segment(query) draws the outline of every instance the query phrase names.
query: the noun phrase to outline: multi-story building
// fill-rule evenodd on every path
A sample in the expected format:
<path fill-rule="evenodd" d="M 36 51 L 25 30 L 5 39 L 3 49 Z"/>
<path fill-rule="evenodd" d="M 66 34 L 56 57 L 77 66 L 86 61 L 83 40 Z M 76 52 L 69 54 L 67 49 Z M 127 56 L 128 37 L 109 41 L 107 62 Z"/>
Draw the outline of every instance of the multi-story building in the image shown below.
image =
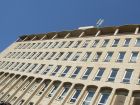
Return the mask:
<path fill-rule="evenodd" d="M 19 37 L 19 39 L 13 43 L 5 50 L 0 54 L 0 100 L 6 102 L 11 103 L 11 105 L 140 105 L 140 41 L 140 30 L 139 32 L 140 25 L 123 25 L 125 26 L 105 27 L 101 28 L 79 29 L 71 31 L 55 32 L 48 33 L 44 34 L 26 35 Z"/>

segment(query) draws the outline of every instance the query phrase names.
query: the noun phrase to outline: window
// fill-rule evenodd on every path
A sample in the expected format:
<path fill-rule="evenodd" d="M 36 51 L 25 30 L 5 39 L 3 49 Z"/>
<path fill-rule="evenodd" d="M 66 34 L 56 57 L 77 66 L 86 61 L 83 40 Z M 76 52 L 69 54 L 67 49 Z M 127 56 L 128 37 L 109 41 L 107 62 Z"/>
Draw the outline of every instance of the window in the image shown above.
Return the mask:
<path fill-rule="evenodd" d="M 72 59 L 72 61 L 76 61 L 78 59 L 82 52 L 77 52 Z"/>
<path fill-rule="evenodd" d="M 76 48 L 80 45 L 81 41 L 78 41 L 74 44 L 73 48 Z"/>
<path fill-rule="evenodd" d="M 27 59 L 31 59 L 37 52 L 34 52 L 30 54 Z"/>
<path fill-rule="evenodd" d="M 137 61 L 138 53 L 139 52 L 132 52 L 130 60 L 131 63 L 135 63 Z"/>
<path fill-rule="evenodd" d="M 125 56 L 125 52 L 119 52 L 119 53 L 118 57 L 117 62 L 123 62 L 124 56 Z"/>
<path fill-rule="evenodd" d="M 94 80 L 99 81 L 100 81 L 101 78 L 105 70 L 105 68 L 99 68 L 99 69 L 94 79 Z"/>
<path fill-rule="evenodd" d="M 102 54 L 102 52 L 97 52 L 94 57 L 92 61 L 95 62 L 97 62 Z"/>
<path fill-rule="evenodd" d="M 53 85 L 48 95 L 48 97 L 52 97 L 55 93 L 58 87 L 58 85 Z"/>
<path fill-rule="evenodd" d="M 38 48 L 39 49 L 43 48 L 46 44 L 46 42 L 44 42 L 41 44 L 40 45 Z"/>
<path fill-rule="evenodd" d="M 82 67 L 76 67 L 74 71 L 70 77 L 72 78 L 76 78 L 76 77 L 80 71 Z"/>
<path fill-rule="evenodd" d="M 99 100 L 98 105 L 107 105 L 107 101 L 110 94 L 111 93 L 108 93 L 102 92 Z"/>
<path fill-rule="evenodd" d="M 72 54 L 72 52 L 68 52 L 63 59 L 64 60 L 68 60 L 68 59 Z"/>
<path fill-rule="evenodd" d="M 99 42 L 99 40 L 95 40 L 92 45 L 91 47 L 96 47 Z"/>
<path fill-rule="evenodd" d="M 126 38 L 124 42 L 124 46 L 123 44 L 124 47 L 128 47 L 130 42 L 131 38 Z"/>
<path fill-rule="evenodd" d="M 21 68 L 22 68 L 25 63 L 21 63 L 21 64 L 13 70 L 17 71 Z"/>
<path fill-rule="evenodd" d="M 136 45 L 136 47 L 140 47 L 140 38 L 137 38 L 136 43 L 135 47 Z"/>
<path fill-rule="evenodd" d="M 110 62 L 111 58 L 112 58 L 113 52 L 108 52 L 104 61 L 106 62 Z"/>
<path fill-rule="evenodd" d="M 130 80 L 132 75 L 133 69 L 126 69 L 124 74 L 123 81 L 125 83 L 130 83 Z"/>
<path fill-rule="evenodd" d="M 29 44 L 31 45 L 27 47 L 28 49 L 32 48 L 35 44 L 36 43 L 31 43 L 33 44 Z"/>
<path fill-rule="evenodd" d="M 50 60 L 56 53 L 57 52 L 52 52 L 46 59 L 46 60 Z"/>
<path fill-rule="evenodd" d="M 96 92 L 92 90 L 88 90 L 88 91 L 86 95 L 82 105 L 90 105 L 92 99 L 95 93 Z"/>
<path fill-rule="evenodd" d="M 116 76 L 119 69 L 117 68 L 112 68 L 112 69 L 109 75 L 108 80 L 108 81 L 112 82 L 115 81 Z"/>
<path fill-rule="evenodd" d="M 71 67 L 72 66 L 66 66 L 64 70 L 63 71 L 60 76 L 63 77 L 67 74 Z"/>
<path fill-rule="evenodd" d="M 75 89 L 75 91 L 73 95 L 70 100 L 70 103 L 75 103 L 81 92 L 81 89 Z"/>
<path fill-rule="evenodd" d="M 51 42 L 47 43 L 47 45 L 43 48 L 48 48 L 53 42 Z"/>
<path fill-rule="evenodd" d="M 57 65 L 55 69 L 51 74 L 53 76 L 55 76 L 58 71 L 59 71 L 62 66 L 61 65 Z"/>
<path fill-rule="evenodd" d="M 87 67 L 87 68 L 84 73 L 82 77 L 82 79 L 87 79 L 91 72 L 93 68 L 94 67 Z"/>
<path fill-rule="evenodd" d="M 102 45 L 102 47 L 106 47 L 109 42 L 109 39 L 105 39 Z"/>
<path fill-rule="evenodd" d="M 32 64 L 30 63 L 27 64 L 23 67 L 21 71 L 23 72 Z"/>
<path fill-rule="evenodd" d="M 43 54 L 42 55 L 39 59 L 41 60 L 45 59 L 45 58 L 48 54 L 50 52 L 46 52 Z"/>
<path fill-rule="evenodd" d="M 69 88 L 70 87 L 67 86 L 63 87 L 63 89 L 59 97 L 57 98 L 60 100 L 64 99 L 64 98 L 66 95 L 69 89 Z"/>
<path fill-rule="evenodd" d="M 29 54 L 32 52 L 27 52 L 26 55 L 25 53 L 23 57 L 22 55 L 22 59 L 24 59 L 29 56 Z"/>
<path fill-rule="evenodd" d="M 69 41 L 65 47 L 65 48 L 69 48 L 72 44 L 74 41 Z"/>
<path fill-rule="evenodd" d="M 27 72 L 31 72 L 36 68 L 38 64 L 33 64 L 29 69 Z"/>
<path fill-rule="evenodd" d="M 37 43 L 31 48 L 35 49 L 41 44 L 39 43 Z"/>
<path fill-rule="evenodd" d="M 15 68 L 19 65 L 19 62 L 17 62 L 10 68 L 9 69 L 9 70 L 13 70 Z"/>
<path fill-rule="evenodd" d="M 114 41 L 112 45 L 112 47 L 117 47 L 118 44 L 120 39 L 114 39 Z"/>
<path fill-rule="evenodd" d="M 37 59 L 40 55 L 41 57 L 41 54 L 44 52 L 39 52 L 33 57 L 33 59 Z"/>
<path fill-rule="evenodd" d="M 91 53 L 92 52 L 86 52 L 84 56 L 81 61 L 88 61 L 86 60 L 90 57 Z"/>
<path fill-rule="evenodd" d="M 49 48 L 54 48 L 56 46 L 58 46 L 56 45 L 60 42 L 54 42 L 54 44 Z"/>
<path fill-rule="evenodd" d="M 58 48 L 62 48 L 66 42 L 67 41 L 65 41 L 61 42 L 58 46 Z"/>
<path fill-rule="evenodd" d="M 44 70 L 42 74 L 43 74 L 43 75 L 48 73 L 53 66 L 54 65 L 48 65 L 48 67 Z"/>
<path fill-rule="evenodd" d="M 90 40 L 86 40 L 83 44 L 82 46 L 83 48 L 87 47 L 90 42 Z"/>
<path fill-rule="evenodd" d="M 36 70 L 34 73 L 38 73 L 44 68 L 45 64 L 41 64 Z"/>
<path fill-rule="evenodd" d="M 65 52 L 62 52 L 58 53 L 58 55 L 53 59 L 55 60 L 59 60 L 59 59 L 64 53 Z"/>
<path fill-rule="evenodd" d="M 138 78 L 138 85 L 140 85 L 140 75 Z"/>

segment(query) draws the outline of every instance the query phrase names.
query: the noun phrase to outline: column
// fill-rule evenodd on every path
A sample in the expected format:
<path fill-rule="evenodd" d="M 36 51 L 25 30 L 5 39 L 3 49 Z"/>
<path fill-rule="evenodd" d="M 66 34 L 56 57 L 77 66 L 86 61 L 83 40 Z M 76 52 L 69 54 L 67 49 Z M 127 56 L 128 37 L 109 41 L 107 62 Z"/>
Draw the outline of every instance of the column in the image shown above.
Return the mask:
<path fill-rule="evenodd" d="M 95 36 L 97 37 L 101 32 L 100 29 L 96 34 Z"/>
<path fill-rule="evenodd" d="M 36 93 L 37 91 L 44 82 L 44 80 L 42 79 L 35 90 L 33 91 L 35 92 L 31 93 L 30 97 L 29 97 L 27 101 L 26 99 L 26 103 L 25 101 L 24 105 L 28 105 L 28 103 L 31 99 Z"/>
<path fill-rule="evenodd" d="M 53 84 L 54 81 L 51 81 L 42 95 L 41 97 L 40 95 L 40 99 L 35 103 L 35 105 L 39 105 L 40 101 L 41 101 L 48 91 L 48 89 L 50 89 Z"/>
<path fill-rule="evenodd" d="M 112 90 L 107 102 L 108 105 L 111 105 L 114 98 L 114 97 L 116 90 L 117 89 L 114 89 Z"/>
<path fill-rule="evenodd" d="M 134 34 L 138 34 L 139 30 L 139 27 L 137 27 Z"/>
<path fill-rule="evenodd" d="M 114 33 L 114 35 L 117 35 L 119 31 L 119 29 L 116 29 Z"/>
<path fill-rule="evenodd" d="M 129 91 L 129 93 L 125 101 L 124 105 L 129 105 L 130 103 L 130 102 L 132 95 L 132 91 Z"/>
<path fill-rule="evenodd" d="M 79 36 L 79 38 L 83 36 L 85 33 L 86 32 L 82 32 Z"/>

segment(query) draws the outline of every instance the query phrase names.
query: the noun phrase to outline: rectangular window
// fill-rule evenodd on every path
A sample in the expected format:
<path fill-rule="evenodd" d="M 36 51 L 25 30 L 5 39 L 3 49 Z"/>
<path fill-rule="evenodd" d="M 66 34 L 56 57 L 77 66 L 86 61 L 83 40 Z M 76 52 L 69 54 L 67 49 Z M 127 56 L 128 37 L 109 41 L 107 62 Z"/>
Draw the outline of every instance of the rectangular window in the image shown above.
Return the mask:
<path fill-rule="evenodd" d="M 47 45 L 43 48 L 48 48 L 53 42 L 51 42 L 47 43 Z"/>
<path fill-rule="evenodd" d="M 72 54 L 72 52 L 68 52 L 63 59 L 64 60 L 68 60 L 68 59 Z"/>
<path fill-rule="evenodd" d="M 41 64 L 35 71 L 34 73 L 38 73 L 44 68 L 45 64 Z"/>
<path fill-rule="evenodd" d="M 53 85 L 48 95 L 48 97 L 52 97 L 55 93 L 58 87 L 58 85 Z"/>
<path fill-rule="evenodd" d="M 83 48 L 87 47 L 90 42 L 90 40 L 86 40 L 83 44 L 82 46 Z"/>
<path fill-rule="evenodd" d="M 65 52 L 62 52 L 58 53 L 58 55 L 53 59 L 55 60 L 59 60 L 59 59 L 64 53 Z"/>
<path fill-rule="evenodd" d="M 53 48 L 58 45 L 59 42 L 54 42 L 54 44 L 49 48 Z"/>
<path fill-rule="evenodd" d="M 48 42 L 44 42 L 41 44 L 40 45 L 38 48 L 39 49 L 43 48 L 47 43 Z"/>
<path fill-rule="evenodd" d="M 31 59 L 37 52 L 32 52 L 27 58 L 27 59 Z"/>
<path fill-rule="evenodd" d="M 107 105 L 108 98 L 110 94 L 111 93 L 106 93 L 102 92 L 99 100 L 98 105 Z"/>
<path fill-rule="evenodd" d="M 140 38 L 137 38 L 136 41 L 136 45 L 134 46 L 139 47 L 140 47 Z"/>
<path fill-rule="evenodd" d="M 44 75 L 48 73 L 51 69 L 53 66 L 54 65 L 48 65 L 46 69 L 44 70 L 42 74 Z"/>
<path fill-rule="evenodd" d="M 39 52 L 33 57 L 33 59 L 37 59 L 40 55 L 41 57 L 41 54 L 44 52 Z"/>
<path fill-rule="evenodd" d="M 78 41 L 74 44 L 73 48 L 77 48 L 80 44 L 82 41 Z"/>
<path fill-rule="evenodd" d="M 87 68 L 84 73 L 82 77 L 82 79 L 87 79 L 93 69 L 93 67 L 87 67 Z"/>
<path fill-rule="evenodd" d="M 119 52 L 119 53 L 118 57 L 117 62 L 123 62 L 125 54 L 125 52 Z"/>
<path fill-rule="evenodd" d="M 102 47 L 106 47 L 109 42 L 109 39 L 105 39 L 102 45 Z"/>
<path fill-rule="evenodd" d="M 112 45 L 112 47 L 117 47 L 120 39 L 114 39 L 114 41 Z"/>
<path fill-rule="evenodd" d="M 123 81 L 125 83 L 130 83 L 131 78 L 133 71 L 133 69 L 126 69 L 124 74 Z"/>
<path fill-rule="evenodd" d="M 81 60 L 82 61 L 87 61 L 91 54 L 91 52 L 86 52 L 84 56 Z"/>
<path fill-rule="evenodd" d="M 131 38 L 126 38 L 124 42 L 124 46 L 123 44 L 124 47 L 128 47 L 130 42 Z"/>
<path fill-rule="evenodd" d="M 44 55 L 43 53 L 39 59 L 40 60 L 46 59 L 44 58 L 47 56 L 49 52 L 45 52 Z"/>
<path fill-rule="evenodd" d="M 17 71 L 24 66 L 25 63 L 21 63 L 21 64 L 13 70 Z"/>
<path fill-rule="evenodd" d="M 112 58 L 113 52 L 107 52 L 107 53 L 106 57 L 104 61 L 106 62 L 110 62 L 111 58 Z"/>
<path fill-rule="evenodd" d="M 66 75 L 69 71 L 71 67 L 72 66 L 66 66 L 64 70 L 63 71 L 60 76 L 62 77 L 66 76 Z"/>
<path fill-rule="evenodd" d="M 72 78 L 76 78 L 76 77 L 80 71 L 82 67 L 76 67 L 74 71 L 70 77 Z"/>
<path fill-rule="evenodd" d="M 37 43 L 31 48 L 35 49 L 41 44 L 39 43 Z"/>
<path fill-rule="evenodd" d="M 75 41 L 69 41 L 65 47 L 65 48 L 69 48 L 73 43 Z"/>
<path fill-rule="evenodd" d="M 66 42 L 67 41 L 65 41 L 61 42 L 58 46 L 58 48 L 62 48 Z"/>
<path fill-rule="evenodd" d="M 53 52 L 45 59 L 48 60 L 52 59 L 52 58 L 56 53 L 57 52 Z"/>
<path fill-rule="evenodd" d="M 96 92 L 92 90 L 88 90 L 88 91 L 82 105 L 90 105 L 92 99 L 95 93 Z"/>
<path fill-rule="evenodd" d="M 98 45 L 99 41 L 100 40 L 95 40 L 92 45 L 91 47 L 96 47 Z"/>
<path fill-rule="evenodd" d="M 50 74 L 53 76 L 55 76 L 58 71 L 59 71 L 62 66 L 61 65 L 57 65 L 55 68 L 55 70 Z"/>
<path fill-rule="evenodd" d="M 99 68 L 98 72 L 97 72 L 95 77 L 94 80 L 99 81 L 100 81 L 101 78 L 105 70 L 105 68 Z"/>
<path fill-rule="evenodd" d="M 112 68 L 112 69 L 109 75 L 108 80 L 108 81 L 112 82 L 115 81 L 116 76 L 119 69 L 117 68 Z"/>
<path fill-rule="evenodd" d="M 33 64 L 29 69 L 27 72 L 31 72 L 36 68 L 38 64 Z"/>
<path fill-rule="evenodd" d="M 101 56 L 102 54 L 102 52 L 97 52 L 94 57 L 92 61 L 95 62 L 97 62 Z"/>
<path fill-rule="evenodd" d="M 27 68 L 31 66 L 31 63 L 29 63 L 25 65 L 21 70 L 23 72 L 27 69 L 29 69 Z"/>
<path fill-rule="evenodd" d="M 75 103 L 81 92 L 81 89 L 75 89 L 75 91 L 73 95 L 70 100 L 70 103 Z"/>
<path fill-rule="evenodd" d="M 64 98 L 66 95 L 70 87 L 66 86 L 64 87 L 63 88 L 63 89 L 59 97 L 57 98 L 60 100 L 64 99 Z"/>
<path fill-rule="evenodd" d="M 130 60 L 131 63 L 136 63 L 138 56 L 138 52 L 132 52 Z"/>
<path fill-rule="evenodd" d="M 77 52 L 72 59 L 72 61 L 76 61 L 80 56 L 82 52 Z"/>

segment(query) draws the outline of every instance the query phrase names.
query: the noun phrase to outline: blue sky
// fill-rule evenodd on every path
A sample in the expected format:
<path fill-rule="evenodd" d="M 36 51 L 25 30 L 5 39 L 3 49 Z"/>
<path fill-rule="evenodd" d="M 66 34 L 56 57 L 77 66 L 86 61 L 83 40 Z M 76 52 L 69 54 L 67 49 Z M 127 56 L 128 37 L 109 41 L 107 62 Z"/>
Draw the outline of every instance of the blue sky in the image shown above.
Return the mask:
<path fill-rule="evenodd" d="M 86 26 L 95 25 L 96 21 L 100 18 L 104 18 L 105 22 L 104 22 L 103 26 L 117 25 L 130 24 L 139 24 L 140 22 L 140 0 L 0 0 L 0 51 L 1 51 L 14 41 L 20 36 L 26 34 L 38 33 L 42 33 L 54 31 L 58 31 L 76 29 L 81 26 Z"/>

